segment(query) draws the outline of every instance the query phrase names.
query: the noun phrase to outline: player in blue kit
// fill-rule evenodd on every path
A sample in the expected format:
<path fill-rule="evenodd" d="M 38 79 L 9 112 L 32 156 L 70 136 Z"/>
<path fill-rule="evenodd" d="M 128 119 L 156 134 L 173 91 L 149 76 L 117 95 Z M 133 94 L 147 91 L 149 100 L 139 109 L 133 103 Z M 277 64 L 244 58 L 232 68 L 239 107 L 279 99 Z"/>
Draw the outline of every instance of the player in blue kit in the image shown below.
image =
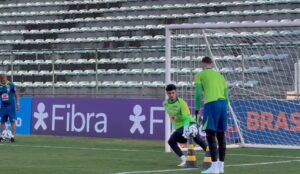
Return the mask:
<path fill-rule="evenodd" d="M 16 90 L 14 83 L 11 82 L 7 80 L 7 78 L 5 74 L 0 74 L 0 95 L 1 107 L 0 111 L 1 123 L 2 134 L 3 136 L 3 132 L 7 129 L 5 123 L 9 120 L 11 124 L 11 130 L 12 134 L 9 141 L 13 142 L 15 141 L 16 129 L 16 118 L 17 120 L 16 114 L 16 110 L 19 110 L 20 108 L 19 96 L 17 95 Z M 1 140 L 3 140 L 3 138 L 1 135 Z"/>

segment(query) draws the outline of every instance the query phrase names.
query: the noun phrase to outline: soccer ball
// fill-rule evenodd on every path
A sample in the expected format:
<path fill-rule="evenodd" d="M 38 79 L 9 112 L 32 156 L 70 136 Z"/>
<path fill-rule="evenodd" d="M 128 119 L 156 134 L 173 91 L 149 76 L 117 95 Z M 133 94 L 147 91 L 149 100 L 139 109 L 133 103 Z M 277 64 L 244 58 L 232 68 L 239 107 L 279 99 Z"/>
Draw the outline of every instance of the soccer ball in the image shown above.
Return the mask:
<path fill-rule="evenodd" d="M 202 137 L 206 137 L 206 133 L 203 129 L 203 125 L 200 125 L 199 128 L 199 135 Z"/>
<path fill-rule="evenodd" d="M 5 130 L 3 131 L 1 136 L 3 140 L 10 140 L 12 137 L 12 132 L 9 130 Z"/>
<path fill-rule="evenodd" d="M 192 124 L 194 125 L 190 125 L 189 128 L 190 135 L 193 137 L 196 137 L 198 133 L 198 129 L 196 124 Z"/>

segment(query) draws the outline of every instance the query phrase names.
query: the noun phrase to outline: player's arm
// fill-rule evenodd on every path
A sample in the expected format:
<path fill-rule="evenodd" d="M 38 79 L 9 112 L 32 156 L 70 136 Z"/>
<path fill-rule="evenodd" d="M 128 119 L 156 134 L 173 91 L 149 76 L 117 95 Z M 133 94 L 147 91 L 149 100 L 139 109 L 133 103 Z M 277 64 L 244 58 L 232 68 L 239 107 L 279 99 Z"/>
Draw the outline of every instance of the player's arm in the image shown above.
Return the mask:
<path fill-rule="evenodd" d="M 195 108 L 198 112 L 200 109 L 201 105 L 202 91 L 202 85 L 200 83 L 196 83 L 195 86 Z"/>
<path fill-rule="evenodd" d="M 198 115 L 198 114 L 201 107 L 202 91 L 203 87 L 202 86 L 199 75 L 196 75 L 194 82 L 195 86 L 194 96 L 195 98 L 194 97 L 195 108 L 195 112 L 196 120 Z"/>
<path fill-rule="evenodd" d="M 13 91 L 16 103 L 16 109 L 19 110 L 20 108 L 20 98 L 16 91 L 15 85 L 13 83 L 12 87 L 12 91 Z"/>
<path fill-rule="evenodd" d="M 225 99 L 227 104 L 227 108 L 229 108 L 229 104 L 231 103 L 229 102 L 229 90 L 227 84 L 226 84 L 226 87 L 225 87 Z M 226 83 L 226 82 L 225 82 Z"/>

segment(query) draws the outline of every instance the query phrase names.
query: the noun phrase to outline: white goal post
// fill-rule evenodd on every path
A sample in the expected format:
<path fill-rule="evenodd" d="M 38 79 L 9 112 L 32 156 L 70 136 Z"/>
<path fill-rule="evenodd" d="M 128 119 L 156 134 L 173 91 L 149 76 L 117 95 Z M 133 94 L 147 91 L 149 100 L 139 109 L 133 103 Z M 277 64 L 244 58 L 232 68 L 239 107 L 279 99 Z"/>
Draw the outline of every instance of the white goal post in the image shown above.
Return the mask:
<path fill-rule="evenodd" d="M 216 66 L 216 70 L 222 72 L 229 84 L 231 105 L 229 111 L 229 115 L 228 132 L 226 133 L 228 145 L 248 147 L 300 149 L 300 102 L 299 97 L 289 98 L 288 95 L 292 92 L 295 96 L 299 96 L 299 76 L 296 64 L 300 61 L 300 20 L 286 21 L 268 21 L 246 22 L 242 23 L 236 22 L 226 23 L 178 24 L 167 26 L 165 32 L 165 67 L 166 71 L 165 78 L 165 84 L 175 83 L 178 88 L 178 95 L 187 101 L 192 113 L 194 113 L 194 90 L 193 80 L 196 73 L 201 71 L 200 62 L 203 56 L 210 56 L 214 61 Z M 172 132 L 172 126 L 168 117 L 166 117 L 165 128 L 165 151 L 170 151 L 167 141 Z"/>

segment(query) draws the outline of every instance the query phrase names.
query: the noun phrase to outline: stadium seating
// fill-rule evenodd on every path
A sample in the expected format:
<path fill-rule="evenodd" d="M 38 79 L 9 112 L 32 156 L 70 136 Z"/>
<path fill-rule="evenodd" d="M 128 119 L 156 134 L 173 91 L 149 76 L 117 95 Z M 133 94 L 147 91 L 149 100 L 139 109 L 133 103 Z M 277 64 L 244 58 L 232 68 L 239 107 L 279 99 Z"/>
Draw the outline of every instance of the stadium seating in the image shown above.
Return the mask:
<path fill-rule="evenodd" d="M 195 13 L 194 14 L 190 13 L 172 14 L 150 15 L 127 16 L 125 17 L 123 16 L 109 17 L 83 18 L 70 19 L 40 20 L 28 20 L 20 21 L 22 20 L 14 21 L 0 21 L 1 26 L 2 25 L 14 25 L 35 24 L 59 24 L 77 22 L 96 22 L 113 21 L 120 22 L 124 20 L 143 20 L 141 21 L 148 20 L 170 19 L 195 18 L 220 17 L 233 16 L 237 17 L 245 15 L 249 16 L 262 15 L 275 15 L 273 14 L 281 15 L 292 14 L 296 17 L 300 14 L 300 9 L 284 9 L 280 10 L 272 9 L 274 10 L 269 10 L 251 11 L 247 10 L 243 11 L 233 11 L 225 13 L 221 12 Z"/>
<path fill-rule="evenodd" d="M 99 87 L 103 90 L 97 92 L 116 94 L 121 88 L 132 89 L 135 95 L 140 95 L 142 89 L 144 93 L 156 96 L 163 96 L 164 91 L 160 89 L 164 86 L 165 39 L 164 30 L 166 25 L 174 23 L 217 23 L 221 24 L 232 23 L 252 23 L 282 21 L 280 22 L 299 21 L 300 13 L 300 2 L 296 0 L 280 0 L 214 1 L 198 1 L 162 0 L 152 1 L 122 0 L 88 0 L 56 1 L 52 0 L 42 1 L 27 0 L 21 3 L 15 0 L 0 4 L 0 59 L 1 71 L 6 71 L 8 75 L 12 77 L 18 87 L 22 88 L 22 93 L 27 94 L 32 93 L 32 89 L 44 94 L 52 94 L 53 90 L 47 88 L 54 88 L 56 94 L 64 94 L 66 91 L 59 88 L 73 89 L 66 92 L 77 94 L 80 93 L 80 89 L 87 88 L 94 94 Z M 255 88 L 262 84 L 256 77 L 268 78 L 269 74 L 282 71 L 274 63 L 290 58 L 291 54 L 279 52 L 260 54 L 253 52 L 245 54 L 238 53 L 234 54 L 216 55 L 214 60 L 221 65 L 219 71 L 225 75 L 234 75 L 235 79 L 230 79 L 229 87 L 236 87 Z M 299 34 L 300 30 L 289 30 L 283 29 L 279 31 L 270 30 L 259 32 L 233 32 L 229 33 L 215 32 L 207 33 L 210 38 L 225 38 L 229 36 L 239 38 L 259 37 L 278 38 L 285 36 L 292 37 Z M 243 43 L 238 45 L 234 43 L 211 43 L 212 49 L 229 48 L 237 47 L 252 48 L 256 46 L 275 46 L 279 47 L 298 46 L 300 43 L 296 37 L 290 42 L 276 42 L 271 39 L 267 42 L 253 41 L 253 43 Z M 175 56 L 171 59 L 183 62 L 198 61 L 203 57 L 198 55 L 197 57 L 185 56 Z M 194 69 L 186 68 L 171 69 L 171 71 L 179 74 L 200 72 L 201 68 Z M 200 36 L 198 33 L 186 34 L 180 33 L 174 38 L 189 39 Z M 178 49 L 198 48 L 205 49 L 206 45 L 191 45 L 177 45 Z M 193 82 L 185 81 L 180 81 L 176 83 L 180 87 L 191 87 Z M 247 67 L 241 67 L 240 61 L 251 61 Z"/>
<path fill-rule="evenodd" d="M 33 88 L 37 88 L 39 87 L 46 88 L 59 87 L 66 88 L 75 88 L 73 87 L 79 88 L 83 88 L 87 87 L 90 88 L 94 88 L 97 86 L 97 82 L 95 81 L 71 81 L 67 82 L 61 81 L 55 82 L 57 83 L 48 82 L 42 83 L 44 82 L 21 82 L 23 83 L 18 82 L 14 83 L 19 87 Z M 165 85 L 163 81 L 152 81 L 154 82 L 146 81 L 141 82 L 135 81 L 105 81 L 101 82 L 98 82 L 98 86 L 100 88 L 110 87 L 117 88 L 129 88 L 133 87 L 137 88 L 148 87 L 154 88 L 152 87 L 164 87 Z M 254 86 L 258 84 L 258 81 L 252 80 L 253 81 L 248 81 L 244 83 L 241 81 L 237 81 L 229 82 L 229 86 L 231 87 L 236 86 L 243 86 L 243 85 L 248 88 L 251 88 L 256 87 Z M 179 82 L 175 84 L 179 87 L 192 87 L 193 84 L 191 82 L 183 81 L 179 81 Z"/>
<path fill-rule="evenodd" d="M 279 2 L 269 1 L 235 1 L 233 2 L 226 2 L 222 3 L 222 2 L 200 3 L 175 4 L 154 5 L 150 6 L 146 5 L 142 6 L 133 6 L 129 7 L 111 8 L 94 9 L 70 10 L 49 11 L 45 11 L 15 12 L 2 13 L 0 16 L 28 16 L 47 15 L 51 15 L 74 14 L 92 13 L 107 12 L 123 12 L 134 11 L 157 10 L 166 10 L 190 8 L 196 8 L 213 7 L 244 6 L 251 5 L 274 4 Z M 6 6 L 4 5 L 0 6 L 0 8 L 4 8 L 11 7 L 9 8 L 18 7 L 29 7 L 37 4 L 16 4 L 16 6 L 10 5 L 9 4 Z M 49 4 L 47 5 L 67 5 L 72 4 L 56 2 L 57 3 Z M 98 3 L 102 1 L 100 1 L 91 1 L 88 3 Z M 281 1 L 284 3 L 294 2 L 296 1 Z M 40 7 L 44 4 L 40 3 L 39 5 Z M 226 14 L 226 11 L 223 11 L 223 14 Z M 209 13 L 212 14 L 214 13 Z"/>

